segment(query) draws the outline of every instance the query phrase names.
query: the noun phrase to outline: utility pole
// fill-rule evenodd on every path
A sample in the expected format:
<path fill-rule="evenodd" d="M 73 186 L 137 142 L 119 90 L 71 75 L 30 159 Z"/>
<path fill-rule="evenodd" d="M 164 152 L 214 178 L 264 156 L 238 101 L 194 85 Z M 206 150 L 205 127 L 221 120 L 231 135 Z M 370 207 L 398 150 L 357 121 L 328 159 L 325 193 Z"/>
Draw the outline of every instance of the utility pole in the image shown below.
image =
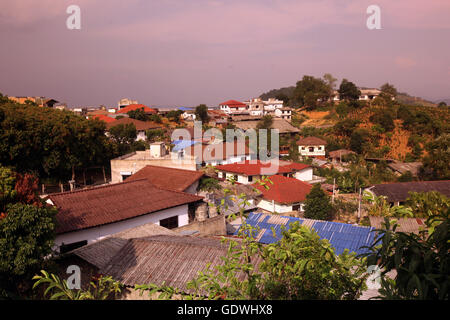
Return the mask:
<path fill-rule="evenodd" d="M 359 193 L 358 208 L 358 222 L 360 221 L 361 217 L 361 188 L 359 188 Z"/>
<path fill-rule="evenodd" d="M 334 205 L 335 191 L 335 179 L 336 181 L 335 177 L 333 181 L 333 187 L 332 198 L 332 202 Z"/>

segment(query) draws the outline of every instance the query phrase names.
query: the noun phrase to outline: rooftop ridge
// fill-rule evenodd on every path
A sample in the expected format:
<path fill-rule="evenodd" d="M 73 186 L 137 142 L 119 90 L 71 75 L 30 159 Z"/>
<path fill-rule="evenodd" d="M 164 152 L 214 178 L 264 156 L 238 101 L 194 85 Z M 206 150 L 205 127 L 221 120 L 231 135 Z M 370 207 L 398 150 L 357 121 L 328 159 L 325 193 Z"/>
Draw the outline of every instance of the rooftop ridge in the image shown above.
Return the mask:
<path fill-rule="evenodd" d="M 90 188 L 74 190 L 75 191 L 68 191 L 56 193 L 48 195 L 48 197 L 58 196 L 70 194 L 75 194 L 89 191 L 102 189 L 116 187 L 114 186 L 121 185 L 135 183 L 144 181 L 144 180 L 151 185 L 156 188 L 157 187 L 152 184 L 145 178 L 141 178 L 143 179 L 138 179 L 130 181 L 125 181 L 117 183 L 102 185 Z M 170 191 L 172 190 L 168 190 L 166 191 Z"/>

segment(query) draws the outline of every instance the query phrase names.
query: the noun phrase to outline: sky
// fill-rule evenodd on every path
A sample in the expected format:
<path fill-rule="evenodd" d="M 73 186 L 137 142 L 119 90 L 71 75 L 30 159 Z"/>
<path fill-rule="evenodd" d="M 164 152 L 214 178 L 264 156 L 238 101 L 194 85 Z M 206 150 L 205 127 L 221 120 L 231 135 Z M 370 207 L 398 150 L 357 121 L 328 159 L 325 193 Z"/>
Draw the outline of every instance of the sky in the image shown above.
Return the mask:
<path fill-rule="evenodd" d="M 71 106 L 116 106 L 120 98 L 131 98 L 150 106 L 193 106 L 203 103 L 214 106 L 228 99 L 245 100 L 272 89 L 293 85 L 305 75 L 320 77 L 329 72 L 340 82 L 344 77 L 362 87 L 378 87 L 387 82 L 394 84 L 399 91 L 432 100 L 450 98 L 450 0 L 173 0 L 0 0 L 0 92 L 12 96 L 42 96 L 54 98 Z M 69 5 L 78 5 L 81 11 L 81 30 L 69 30 L 65 24 L 70 15 L 65 11 Z M 370 15 L 366 11 L 371 4 L 380 6 L 381 29 L 369 30 L 365 24 Z"/>

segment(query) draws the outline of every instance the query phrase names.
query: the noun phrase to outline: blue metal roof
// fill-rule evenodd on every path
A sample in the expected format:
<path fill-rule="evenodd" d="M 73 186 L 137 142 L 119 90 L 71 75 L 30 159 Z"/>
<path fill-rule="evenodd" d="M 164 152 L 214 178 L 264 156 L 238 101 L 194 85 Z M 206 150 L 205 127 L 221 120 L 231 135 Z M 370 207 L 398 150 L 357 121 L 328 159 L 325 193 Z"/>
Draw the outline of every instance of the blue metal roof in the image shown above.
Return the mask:
<path fill-rule="evenodd" d="M 343 223 L 305 219 L 284 216 L 272 215 L 260 213 L 250 213 L 245 222 L 253 227 L 259 227 L 259 233 L 255 236 L 257 241 L 266 244 L 274 243 L 280 240 L 282 236 L 280 227 L 284 226 L 289 229 L 291 223 L 297 222 L 301 225 L 307 226 L 315 230 L 321 239 L 327 239 L 334 248 L 337 255 L 341 254 L 346 248 L 351 252 L 355 252 L 358 254 L 366 253 L 367 249 L 360 248 L 364 246 L 369 246 L 374 242 L 375 236 L 375 232 L 371 232 L 376 229 L 372 227 L 355 226 Z M 274 239 L 272 228 L 274 228 L 276 234 Z M 235 233 L 237 236 L 239 229 Z"/>

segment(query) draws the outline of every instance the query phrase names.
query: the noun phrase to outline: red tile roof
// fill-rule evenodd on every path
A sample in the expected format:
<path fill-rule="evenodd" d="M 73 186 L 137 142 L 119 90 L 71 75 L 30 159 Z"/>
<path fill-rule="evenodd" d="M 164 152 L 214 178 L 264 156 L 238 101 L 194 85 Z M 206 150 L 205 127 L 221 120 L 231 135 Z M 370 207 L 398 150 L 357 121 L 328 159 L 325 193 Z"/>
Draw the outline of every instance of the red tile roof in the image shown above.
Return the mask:
<path fill-rule="evenodd" d="M 297 145 L 303 145 L 307 146 L 309 145 L 313 146 L 320 145 L 325 145 L 328 143 L 324 140 L 316 137 L 304 137 L 306 138 L 302 138 L 297 141 Z"/>
<path fill-rule="evenodd" d="M 268 183 L 267 186 L 270 188 L 267 190 L 262 186 L 256 183 L 252 185 L 257 189 L 263 194 L 263 198 L 267 200 L 273 200 L 278 203 L 289 204 L 298 202 L 302 202 L 306 200 L 306 195 L 312 190 L 312 185 L 294 178 L 291 178 L 278 175 L 275 175 L 268 178 L 274 183 L 272 184 Z"/>
<path fill-rule="evenodd" d="M 216 166 L 216 169 L 222 171 L 234 173 L 241 174 L 248 176 L 261 175 L 261 174 L 268 175 L 273 175 L 283 173 L 290 173 L 302 170 L 311 166 L 304 164 L 285 161 L 279 161 L 277 167 L 275 162 L 273 165 L 269 162 L 262 162 L 258 160 L 251 160 L 242 162 L 230 164 Z"/>
<path fill-rule="evenodd" d="M 126 117 L 113 121 L 115 122 L 108 123 L 106 127 L 109 129 L 112 127 L 123 124 L 134 124 L 135 126 L 137 131 L 143 131 L 147 130 L 154 129 L 162 128 L 163 126 L 154 122 L 150 121 L 142 121 Z"/>
<path fill-rule="evenodd" d="M 117 113 L 125 113 L 139 109 L 144 108 L 144 112 L 147 113 L 156 114 L 157 112 L 156 110 L 148 107 L 142 104 L 131 104 L 117 111 Z"/>
<path fill-rule="evenodd" d="M 58 209 L 56 217 L 57 221 L 56 233 L 60 234 L 89 228 L 112 223 L 132 218 L 178 206 L 195 202 L 202 200 L 202 197 L 181 192 L 171 191 L 159 188 L 153 185 L 148 180 L 144 179 L 98 187 L 90 189 L 81 190 L 50 195 L 49 198 Z"/>
<path fill-rule="evenodd" d="M 92 119 L 97 119 L 101 121 L 103 121 L 107 123 L 111 123 L 116 121 L 117 120 L 113 118 L 108 116 L 99 114 L 100 115 L 94 115 L 93 114 Z"/>
<path fill-rule="evenodd" d="M 200 171 L 195 171 L 149 165 L 147 165 L 127 179 L 127 181 L 131 181 L 143 179 L 147 179 L 149 181 L 154 185 L 160 188 L 177 191 L 184 191 L 193 184 L 201 178 L 204 174 Z"/>
<path fill-rule="evenodd" d="M 233 100 L 228 100 L 228 101 L 220 103 L 220 105 L 225 105 L 231 108 L 245 107 L 247 106 L 246 104 L 239 101 Z"/>

